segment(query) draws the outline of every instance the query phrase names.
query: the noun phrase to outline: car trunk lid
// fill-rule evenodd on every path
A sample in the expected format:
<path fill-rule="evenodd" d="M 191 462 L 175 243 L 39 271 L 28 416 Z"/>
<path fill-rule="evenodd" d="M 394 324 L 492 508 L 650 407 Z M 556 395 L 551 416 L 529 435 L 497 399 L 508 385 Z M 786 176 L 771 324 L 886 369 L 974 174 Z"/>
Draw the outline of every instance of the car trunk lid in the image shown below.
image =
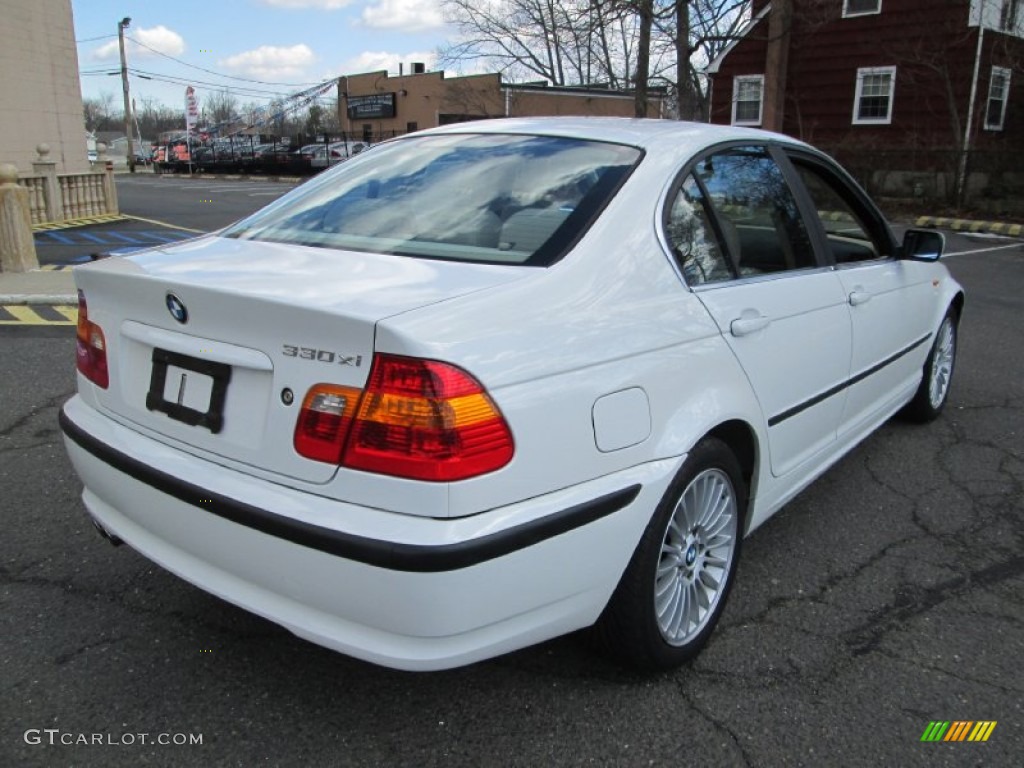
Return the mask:
<path fill-rule="evenodd" d="M 376 323 L 381 319 L 517 279 L 532 270 L 515 267 L 476 265 L 260 242 L 210 236 L 123 259 L 109 259 L 75 270 L 76 280 L 88 303 L 89 318 L 105 331 L 111 375 L 109 389 L 93 389 L 99 408 L 137 425 L 153 437 L 223 462 L 314 483 L 327 483 L 337 467 L 298 456 L 293 447 L 293 434 L 303 396 L 312 385 L 323 382 L 363 388 L 372 361 Z"/>

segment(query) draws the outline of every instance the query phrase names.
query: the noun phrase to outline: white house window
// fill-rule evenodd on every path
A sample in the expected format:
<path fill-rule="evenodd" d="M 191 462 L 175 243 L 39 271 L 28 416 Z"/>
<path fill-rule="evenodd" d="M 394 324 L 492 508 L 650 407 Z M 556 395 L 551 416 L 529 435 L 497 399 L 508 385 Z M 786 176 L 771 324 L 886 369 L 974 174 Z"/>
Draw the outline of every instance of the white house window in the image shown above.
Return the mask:
<path fill-rule="evenodd" d="M 763 90 L 764 80 L 764 75 L 736 76 L 733 84 L 732 125 L 760 125 L 762 121 Z"/>
<path fill-rule="evenodd" d="M 1002 67 L 993 67 L 991 72 L 989 92 L 986 110 L 984 127 L 988 130 L 1003 130 L 1004 126 L 1009 92 L 1010 76 L 1010 70 Z"/>
<path fill-rule="evenodd" d="M 877 14 L 881 12 L 882 0 L 844 0 L 843 15 L 845 17 L 857 16 L 871 14 Z"/>
<path fill-rule="evenodd" d="M 858 68 L 853 119 L 853 124 L 891 124 L 896 67 Z"/>

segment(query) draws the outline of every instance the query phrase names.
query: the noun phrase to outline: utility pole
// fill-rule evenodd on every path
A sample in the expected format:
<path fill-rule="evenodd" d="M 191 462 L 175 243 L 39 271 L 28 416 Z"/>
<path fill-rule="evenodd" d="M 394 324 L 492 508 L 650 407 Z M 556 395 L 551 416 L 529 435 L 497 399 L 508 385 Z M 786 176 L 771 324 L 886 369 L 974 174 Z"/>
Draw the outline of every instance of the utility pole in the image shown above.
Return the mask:
<path fill-rule="evenodd" d="M 118 24 L 118 32 L 120 53 L 121 73 L 124 103 L 124 114 L 127 144 L 127 162 L 130 173 L 135 173 L 135 157 L 133 145 L 133 132 L 131 108 L 129 94 L 129 85 L 124 42 L 124 29 L 129 26 L 131 21 L 130 17 L 125 17 Z"/>

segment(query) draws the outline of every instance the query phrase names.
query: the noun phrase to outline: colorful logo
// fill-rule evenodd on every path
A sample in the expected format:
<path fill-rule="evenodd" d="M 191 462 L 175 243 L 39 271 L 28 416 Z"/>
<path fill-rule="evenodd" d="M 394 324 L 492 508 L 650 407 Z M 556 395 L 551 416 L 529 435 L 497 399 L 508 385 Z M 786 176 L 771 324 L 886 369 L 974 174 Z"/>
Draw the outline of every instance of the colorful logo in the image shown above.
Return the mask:
<path fill-rule="evenodd" d="M 925 742 L 961 742 L 965 741 L 978 742 L 988 741 L 998 721 L 931 721 L 922 735 L 920 741 Z"/>

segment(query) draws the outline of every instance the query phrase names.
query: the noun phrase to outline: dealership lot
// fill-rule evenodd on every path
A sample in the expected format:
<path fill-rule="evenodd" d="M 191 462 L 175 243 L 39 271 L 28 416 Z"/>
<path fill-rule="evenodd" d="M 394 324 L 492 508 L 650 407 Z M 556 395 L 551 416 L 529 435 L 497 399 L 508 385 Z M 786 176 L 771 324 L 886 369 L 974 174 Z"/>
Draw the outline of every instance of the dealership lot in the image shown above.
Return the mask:
<path fill-rule="evenodd" d="M 70 328 L 1 328 L 0 477 L 5 534 L 0 552 L 0 593 L 3 603 L 0 663 L 8 690 L 0 711 L 0 762 L 6 765 L 255 764 L 664 764 L 681 760 L 712 765 L 1012 765 L 1024 750 L 1021 656 L 1024 651 L 1024 519 L 1022 413 L 1024 405 L 1024 251 L 1018 241 L 951 237 L 948 266 L 967 291 L 960 352 L 949 408 L 941 419 L 925 428 L 893 421 L 854 451 L 747 540 L 731 602 L 711 646 L 690 666 L 666 675 L 636 678 L 592 654 L 580 637 L 565 638 L 465 669 L 422 675 L 392 672 L 325 651 L 201 592 L 124 548 L 114 549 L 95 534 L 78 499 L 80 487 L 66 460 L 55 413 L 73 390 L 74 331 Z M 921 743 L 922 732 L 932 720 L 997 721 L 986 743 Z M 182 735 L 202 734 L 202 744 L 175 744 Z"/>

